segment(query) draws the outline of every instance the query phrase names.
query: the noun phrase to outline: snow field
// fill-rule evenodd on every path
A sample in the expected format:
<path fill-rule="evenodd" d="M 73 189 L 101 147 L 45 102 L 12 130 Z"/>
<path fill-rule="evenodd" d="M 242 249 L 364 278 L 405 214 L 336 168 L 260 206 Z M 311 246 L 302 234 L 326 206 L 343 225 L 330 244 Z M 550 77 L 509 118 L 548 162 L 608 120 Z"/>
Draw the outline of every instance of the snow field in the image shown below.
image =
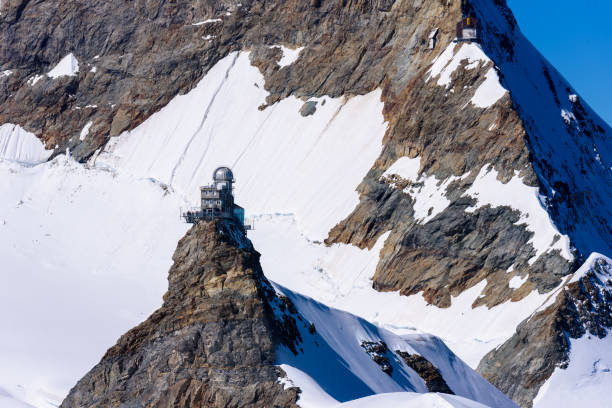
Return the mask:
<path fill-rule="evenodd" d="M 48 159 L 52 152 L 51 150 L 46 150 L 41 141 L 33 134 L 24 130 L 20 125 L 4 124 L 0 126 L 0 162 L 3 160 L 19 162 L 25 164 L 35 164 L 40 163 Z"/>
<path fill-rule="evenodd" d="M 285 288 L 280 287 L 276 289 L 289 297 L 305 320 L 298 322 L 303 342 L 298 345 L 305 353 L 296 355 L 282 346 L 277 353 L 277 361 L 288 374 L 289 382 L 302 387 L 302 393 L 299 402 L 305 408 L 309 406 L 317 407 L 334 406 L 335 401 L 345 402 L 376 394 L 399 392 L 428 393 L 427 387 L 418 374 L 403 362 L 395 352 L 400 351 L 423 356 L 439 369 L 450 388 L 458 395 L 490 406 L 515 408 L 515 404 L 454 355 L 440 340 L 431 335 L 415 334 L 398 335 L 370 323 L 349 313 L 334 309 Z M 385 355 L 393 368 L 392 376 L 386 375 L 361 347 L 362 341 L 383 342 L 389 347 Z M 313 323 L 317 330 L 312 336 L 307 330 L 308 323 Z"/>
<path fill-rule="evenodd" d="M 570 363 L 567 369 L 556 368 L 552 375 L 541 388 L 534 401 L 534 408 L 580 407 L 599 408 L 605 408 L 610 407 L 609 392 L 612 388 L 612 336 L 608 335 L 605 339 L 601 339 L 587 335 L 579 339 L 571 339 Z"/>
<path fill-rule="evenodd" d="M 428 80 L 437 77 L 436 85 L 447 87 L 451 86 L 451 76 L 459 67 L 464 60 L 469 61 L 465 69 L 474 69 L 492 62 L 490 58 L 485 54 L 480 45 L 473 43 L 462 43 L 456 51 L 457 44 L 451 43 L 435 60 L 429 71 Z M 498 74 L 493 66 L 485 75 L 485 81 L 477 88 L 471 101 L 476 107 L 485 109 L 493 105 L 507 93 L 507 90 L 501 86 Z"/>
<path fill-rule="evenodd" d="M 188 227 L 178 220 L 178 208 L 183 204 L 176 195 L 168 194 L 154 181 L 147 179 L 135 179 L 99 169 L 88 169 L 69 158 L 60 155 L 52 161 L 32 167 L 0 160 L 0 258 L 2 262 L 0 273 L 3 283 L 0 287 L 0 319 L 3 334 L 0 338 L 0 386 L 16 398 L 39 408 L 56 407 L 76 381 L 97 363 L 107 349 L 115 343 L 119 336 L 142 321 L 161 304 L 161 297 L 167 287 L 166 277 L 174 248 Z"/>
<path fill-rule="evenodd" d="M 220 165 L 230 165 L 237 179 L 235 200 L 251 213 L 294 213 L 302 229 L 310 238 L 322 240 L 337 222 L 347 216 L 358 203 L 359 199 L 356 188 L 380 153 L 387 125 L 382 116 L 381 91 L 377 90 L 367 95 L 350 98 L 326 99 L 325 105 L 319 104 L 315 114 L 305 118 L 299 114 L 303 101 L 290 97 L 260 112 L 257 108 L 265 101 L 264 80 L 257 68 L 250 65 L 248 53 L 233 53 L 216 64 L 194 90 L 185 95 L 177 96 L 164 108 L 131 132 L 127 132 L 112 141 L 95 162 L 140 177 L 152 177 L 172 186 L 178 193 L 187 197 L 194 203 L 198 202 L 199 186 L 210 182 L 213 170 Z"/>
<path fill-rule="evenodd" d="M 375 272 L 381 250 L 388 234 L 381 236 L 372 250 L 363 250 L 351 245 L 335 244 L 328 247 L 312 241 L 300 231 L 293 215 L 264 215 L 254 217 L 255 229 L 248 234 L 257 249 L 262 255 L 261 264 L 267 277 L 286 288 L 310 297 L 328 306 L 347 311 L 398 334 L 430 333 L 439 337 L 463 360 L 474 368 L 485 354 L 512 336 L 518 324 L 533 313 L 550 296 L 532 293 L 518 303 L 509 301 L 491 309 L 483 306 L 473 309 L 472 304 L 480 295 L 486 285 L 484 281 L 453 298 L 451 308 L 441 309 L 427 304 L 420 294 L 408 297 L 400 295 L 396 292 L 378 292 L 373 289 L 371 279 Z"/>

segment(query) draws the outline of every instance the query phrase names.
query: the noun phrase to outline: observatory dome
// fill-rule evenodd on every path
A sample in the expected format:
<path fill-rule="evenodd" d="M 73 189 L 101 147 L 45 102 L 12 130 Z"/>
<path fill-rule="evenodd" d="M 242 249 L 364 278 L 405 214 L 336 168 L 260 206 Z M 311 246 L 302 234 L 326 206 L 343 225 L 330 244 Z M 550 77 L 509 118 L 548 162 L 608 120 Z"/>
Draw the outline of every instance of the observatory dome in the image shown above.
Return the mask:
<path fill-rule="evenodd" d="M 214 171 L 213 176 L 214 181 L 233 181 L 233 174 L 231 170 L 227 167 L 219 167 Z"/>

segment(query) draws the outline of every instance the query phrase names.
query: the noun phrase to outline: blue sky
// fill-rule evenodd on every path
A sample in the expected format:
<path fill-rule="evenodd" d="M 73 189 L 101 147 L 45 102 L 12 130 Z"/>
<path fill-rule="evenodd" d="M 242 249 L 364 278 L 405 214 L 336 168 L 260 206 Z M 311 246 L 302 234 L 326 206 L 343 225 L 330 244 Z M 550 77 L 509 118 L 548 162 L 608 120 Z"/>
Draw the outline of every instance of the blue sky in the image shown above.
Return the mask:
<path fill-rule="evenodd" d="M 557 68 L 588 103 L 608 124 L 612 124 L 612 0 L 507 0 L 523 32 L 545 57 Z"/>

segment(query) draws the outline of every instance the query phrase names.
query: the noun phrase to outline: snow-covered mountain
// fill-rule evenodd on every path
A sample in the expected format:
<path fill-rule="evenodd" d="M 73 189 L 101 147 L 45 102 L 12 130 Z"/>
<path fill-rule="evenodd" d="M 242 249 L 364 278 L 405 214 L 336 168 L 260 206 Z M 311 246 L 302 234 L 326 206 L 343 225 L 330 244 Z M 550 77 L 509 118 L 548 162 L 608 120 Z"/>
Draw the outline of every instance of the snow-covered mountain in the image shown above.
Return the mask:
<path fill-rule="evenodd" d="M 261 257 L 263 271 L 324 337 L 331 357 L 312 358 L 307 350 L 301 360 L 279 350 L 276 362 L 302 391 L 298 404 L 364 406 L 402 401 L 406 406 L 500 406 L 493 398 L 496 392 L 454 357 L 454 353 L 521 406 L 604 405 L 604 390 L 612 384 L 609 372 L 610 285 L 612 164 L 611 130 L 523 36 L 503 1 L 472 0 L 462 12 L 459 1 L 373 1 L 203 2 L 199 3 L 152 1 L 134 5 L 14 1 L 0 3 L 0 252 L 3 266 L 0 399 L 41 408 L 55 406 L 118 338 L 158 308 L 166 288 L 166 276 L 176 244 L 189 228 L 178 219 L 179 209 L 197 203 L 198 187 L 208 182 L 215 166 L 230 165 L 238 179 L 236 197 L 257 227 L 248 234 Z M 445 396 L 394 394 L 399 391 L 428 391 L 414 373 L 391 381 L 361 346 L 362 341 L 385 341 L 391 353 L 409 350 L 437 368 L 452 391 L 476 403 Z M 320 370 L 325 361 L 344 361 L 361 385 L 346 393 Z M 481 27 L 481 44 L 452 42 L 461 13 L 474 13 Z M 428 38 L 437 29 L 435 48 L 429 49 Z M 409 371 L 400 360 L 395 373 Z"/>

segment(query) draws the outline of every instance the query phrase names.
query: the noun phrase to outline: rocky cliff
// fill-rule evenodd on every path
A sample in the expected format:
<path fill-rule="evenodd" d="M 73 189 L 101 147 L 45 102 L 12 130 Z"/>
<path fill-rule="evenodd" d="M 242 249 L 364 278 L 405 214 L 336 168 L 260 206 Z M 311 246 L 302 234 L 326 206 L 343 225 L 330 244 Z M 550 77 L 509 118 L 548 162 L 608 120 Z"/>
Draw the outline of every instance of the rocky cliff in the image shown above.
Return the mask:
<path fill-rule="evenodd" d="M 286 388 L 277 380 L 285 374 L 275 365 L 275 348 L 282 343 L 293 349 L 292 320 L 281 321 L 276 318 L 270 302 L 279 301 L 260 270 L 259 255 L 237 225 L 224 222 L 199 223 L 179 242 L 168 277 L 169 285 L 163 305 L 144 322 L 121 337 L 115 346 L 108 350 L 102 359 L 71 391 L 60 407 L 66 408 L 135 406 L 144 407 L 296 407 L 298 388 Z"/>
<path fill-rule="evenodd" d="M 609 259 L 593 255 L 572 279 L 568 279 L 561 289 L 552 294 L 549 301 L 518 327 L 515 335 L 502 346 L 489 353 L 481 362 L 478 369 L 488 380 L 495 384 L 522 406 L 530 407 L 539 390 L 541 384 L 550 377 L 556 368 L 566 369 L 570 362 L 571 340 L 580 338 L 586 335 L 604 339 L 612 327 L 612 265 Z"/>

